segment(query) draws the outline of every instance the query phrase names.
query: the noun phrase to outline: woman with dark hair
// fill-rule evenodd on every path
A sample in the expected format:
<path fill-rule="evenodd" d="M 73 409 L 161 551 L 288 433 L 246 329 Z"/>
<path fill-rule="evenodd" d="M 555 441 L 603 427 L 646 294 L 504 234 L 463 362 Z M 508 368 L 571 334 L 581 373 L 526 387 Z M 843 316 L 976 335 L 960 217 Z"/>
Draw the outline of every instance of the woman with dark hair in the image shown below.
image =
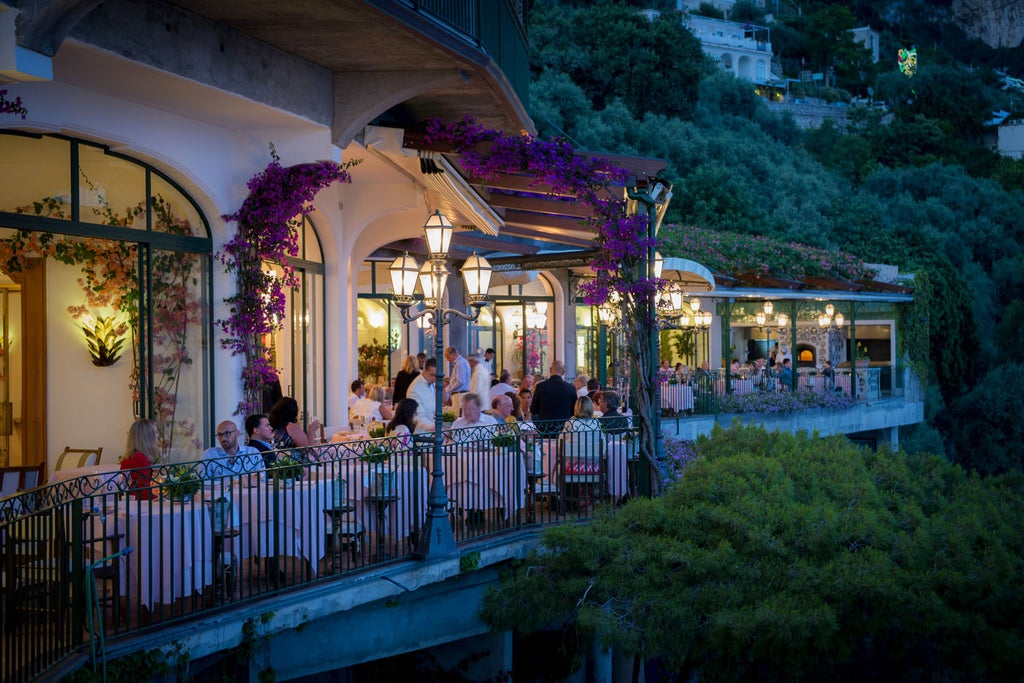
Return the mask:
<path fill-rule="evenodd" d="M 128 475 L 131 488 L 138 499 L 147 500 L 153 498 L 152 481 L 152 464 L 157 459 L 159 452 L 158 442 L 159 438 L 156 423 L 148 419 L 138 419 L 128 429 L 125 452 L 120 459 L 120 470 L 130 470 Z"/>
<path fill-rule="evenodd" d="M 404 398 L 395 407 L 393 419 L 386 426 L 386 435 L 390 437 L 393 436 L 409 436 L 415 431 L 415 417 L 418 406 L 418 402 L 410 398 Z"/>
<path fill-rule="evenodd" d="M 306 447 L 315 443 L 315 435 L 318 434 L 321 426 L 319 421 L 314 420 L 304 432 L 297 423 L 299 411 L 298 405 L 295 399 L 291 397 L 283 397 L 274 404 L 268 416 L 269 421 L 274 430 L 274 448 L 279 449 L 297 447 Z"/>

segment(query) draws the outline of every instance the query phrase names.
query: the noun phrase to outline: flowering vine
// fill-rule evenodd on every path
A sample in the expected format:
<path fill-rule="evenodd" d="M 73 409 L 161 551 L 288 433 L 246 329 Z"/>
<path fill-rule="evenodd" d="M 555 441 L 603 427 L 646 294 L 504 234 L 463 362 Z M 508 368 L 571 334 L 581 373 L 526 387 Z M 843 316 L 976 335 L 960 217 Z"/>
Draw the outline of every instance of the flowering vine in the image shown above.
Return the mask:
<path fill-rule="evenodd" d="M 16 97 L 12 100 L 6 99 L 7 89 L 0 89 L 0 114 L 11 114 L 20 116 L 21 119 L 27 119 L 28 110 L 24 107 L 20 96 Z"/>
<path fill-rule="evenodd" d="M 626 200 L 605 191 L 609 184 L 625 185 L 628 172 L 601 158 L 587 158 L 577 154 L 571 145 L 562 140 L 546 141 L 527 135 L 508 135 L 481 127 L 470 117 L 454 123 L 432 120 L 427 126 L 425 141 L 429 144 L 441 144 L 460 154 L 462 166 L 472 174 L 487 180 L 505 172 L 532 176 L 538 194 L 568 196 L 592 210 L 582 222 L 594 231 L 599 253 L 590 264 L 596 278 L 580 286 L 585 303 L 596 306 L 614 300 L 621 309 L 625 339 L 631 362 L 639 380 L 636 413 L 641 431 L 640 452 L 649 467 L 656 491 L 660 486 L 660 470 L 656 457 L 656 437 L 651 420 L 655 405 L 656 377 L 651 367 L 649 340 L 656 313 L 653 296 L 664 284 L 662 280 L 647 277 L 646 258 L 655 241 L 648 236 L 648 215 L 626 215 Z M 551 186 L 551 191 L 540 189 L 545 185 Z"/>
<path fill-rule="evenodd" d="M 275 150 L 271 147 L 272 162 L 246 183 L 250 193 L 237 212 L 223 216 L 224 220 L 237 222 L 238 227 L 235 235 L 217 256 L 228 272 L 235 275 L 237 292 L 224 300 L 229 306 L 228 318 L 218 321 L 225 335 L 221 342 L 223 348 L 243 357 L 243 398 L 238 407 L 239 415 L 258 411 L 263 385 L 278 380 L 278 371 L 267 356 L 262 341 L 263 335 L 271 334 L 279 328 L 285 311 L 285 288 L 296 288 L 300 282 L 286 258 L 297 256 L 299 245 L 296 218 L 312 212 L 312 201 L 320 190 L 336 182 L 352 182 L 347 169 L 356 164 L 357 160 L 342 164 L 326 161 L 283 167 Z M 263 270 L 264 261 L 276 264 L 283 273 L 282 278 Z"/>
<path fill-rule="evenodd" d="M 31 267 L 33 261 L 46 258 L 81 269 L 77 282 L 85 297 L 85 303 L 66 307 L 72 318 L 87 323 L 94 331 L 96 323 L 109 323 L 115 338 L 130 333 L 133 348 L 138 350 L 139 322 L 138 246 L 134 243 L 100 238 L 82 238 L 28 230 L 18 230 L 0 241 L 0 267 L 8 272 L 21 272 Z M 196 274 L 203 269 L 199 255 L 154 249 L 151 273 L 151 344 L 148 349 L 153 381 L 152 415 L 157 425 L 161 449 L 165 454 L 173 448 L 177 437 L 187 440 L 196 448 L 201 447 L 196 422 L 178 415 L 178 394 L 182 374 L 193 362 L 190 349 L 195 345 L 194 332 L 200 328 L 203 308 L 194 285 Z M 176 215 L 171 202 L 156 193 L 148 201 L 155 230 L 168 234 L 194 235 L 190 221 Z M 99 205 L 90 209 L 103 225 L 130 228 L 145 217 L 148 202 L 140 201 L 118 213 L 101 195 Z M 45 197 L 28 205 L 14 208 L 17 213 L 49 218 L 67 219 L 64 200 L 58 197 Z M 140 400 L 139 355 L 133 351 L 129 387 L 135 402 Z M 106 320 L 94 312 L 107 307 L 123 318 L 115 324 L 113 318 Z M 94 192 L 97 187 L 83 174 L 80 180 Z"/>

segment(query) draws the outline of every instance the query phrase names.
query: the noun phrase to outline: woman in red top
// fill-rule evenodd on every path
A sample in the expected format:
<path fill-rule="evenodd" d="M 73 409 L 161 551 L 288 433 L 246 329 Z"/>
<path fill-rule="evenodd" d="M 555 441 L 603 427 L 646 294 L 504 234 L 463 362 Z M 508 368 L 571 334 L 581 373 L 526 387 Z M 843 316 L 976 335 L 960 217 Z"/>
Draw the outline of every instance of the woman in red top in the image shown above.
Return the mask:
<path fill-rule="evenodd" d="M 129 480 L 131 488 L 137 498 L 147 500 L 153 498 L 152 481 L 152 463 L 156 460 L 158 452 L 158 433 L 156 425 L 153 421 L 146 419 L 139 419 L 134 422 L 128 430 L 127 441 L 124 455 L 120 458 L 120 470 L 129 470 Z"/>

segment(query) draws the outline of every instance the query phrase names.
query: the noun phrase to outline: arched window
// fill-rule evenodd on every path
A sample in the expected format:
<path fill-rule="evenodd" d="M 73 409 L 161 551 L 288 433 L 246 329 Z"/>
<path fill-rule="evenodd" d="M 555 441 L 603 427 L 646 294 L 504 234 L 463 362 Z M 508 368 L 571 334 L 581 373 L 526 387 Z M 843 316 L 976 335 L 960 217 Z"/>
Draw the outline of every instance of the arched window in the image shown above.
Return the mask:
<path fill-rule="evenodd" d="M 3 291 L 3 381 L 0 390 L 4 419 L 0 419 L 0 463 L 31 464 L 55 457 L 62 447 L 104 447 L 103 462 L 115 462 L 122 451 L 128 425 L 139 416 L 157 421 L 164 456 L 170 459 L 195 458 L 210 434 L 211 244 L 208 224 L 196 204 L 173 180 L 147 165 L 93 143 L 56 136 L 3 131 L 0 140 L 0 266 Z"/>

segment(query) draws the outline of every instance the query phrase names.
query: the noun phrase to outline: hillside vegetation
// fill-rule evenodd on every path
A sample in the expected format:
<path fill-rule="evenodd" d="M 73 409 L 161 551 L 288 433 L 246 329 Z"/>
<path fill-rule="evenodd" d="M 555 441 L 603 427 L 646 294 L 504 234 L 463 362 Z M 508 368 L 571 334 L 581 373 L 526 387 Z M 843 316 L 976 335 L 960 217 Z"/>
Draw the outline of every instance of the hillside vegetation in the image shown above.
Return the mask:
<path fill-rule="evenodd" d="M 669 3 L 539 1 L 529 15 L 532 56 L 531 114 L 542 135 L 569 137 L 579 148 L 666 158 L 675 194 L 661 235 L 663 253 L 675 255 L 692 227 L 771 237 L 851 254 L 866 261 L 895 263 L 918 276 L 914 325 L 921 340 L 909 340 L 926 375 L 928 425 L 907 432 L 904 443 L 909 450 L 928 449 L 990 473 L 1020 467 L 1024 459 L 1020 445 L 1010 454 L 977 452 L 984 445 L 966 440 L 982 406 L 995 398 L 1024 334 L 1024 162 L 1002 158 L 982 145 L 983 124 L 995 107 L 1024 109 L 1024 94 L 1003 90 L 997 67 L 1024 68 L 1020 50 L 993 50 L 967 38 L 940 8 L 926 2 L 784 3 L 771 23 L 773 48 L 788 74 L 801 67 L 832 71 L 834 82 L 826 92 L 806 92 L 840 100 L 869 94 L 887 108 L 849 107 L 851 124 L 844 132 L 831 124 L 803 132 L 786 116 L 773 113 L 748 83 L 737 80 L 708 61 Z M 846 29 L 869 24 L 882 32 L 882 60 L 873 66 L 858 46 L 851 46 Z M 918 74 L 909 79 L 896 70 L 896 47 L 920 45 Z M 749 3 L 736 3 L 732 18 L 767 24 L 764 11 Z M 642 6 L 665 10 L 653 23 L 636 10 Z M 1001 432 L 1007 425 L 985 423 L 984 430 Z"/>

